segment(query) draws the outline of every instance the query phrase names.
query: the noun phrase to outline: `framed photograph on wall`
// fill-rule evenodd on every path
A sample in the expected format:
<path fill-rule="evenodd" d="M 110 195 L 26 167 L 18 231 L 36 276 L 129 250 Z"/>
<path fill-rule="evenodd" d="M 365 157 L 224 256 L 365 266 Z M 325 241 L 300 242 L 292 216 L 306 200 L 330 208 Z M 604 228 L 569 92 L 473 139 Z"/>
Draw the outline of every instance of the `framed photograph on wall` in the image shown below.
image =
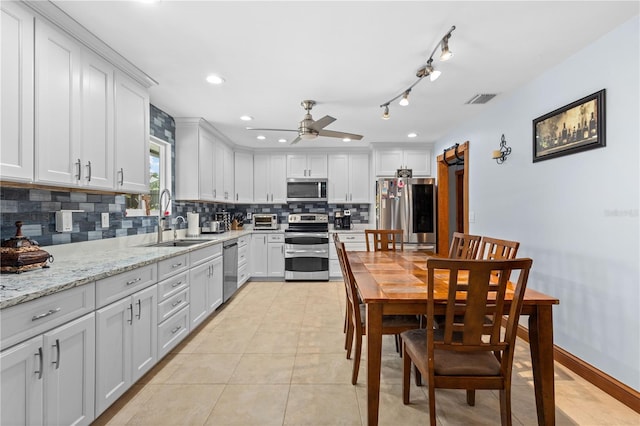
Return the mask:
<path fill-rule="evenodd" d="M 605 146 L 605 89 L 578 100 L 533 120 L 533 162 L 541 161 Z"/>

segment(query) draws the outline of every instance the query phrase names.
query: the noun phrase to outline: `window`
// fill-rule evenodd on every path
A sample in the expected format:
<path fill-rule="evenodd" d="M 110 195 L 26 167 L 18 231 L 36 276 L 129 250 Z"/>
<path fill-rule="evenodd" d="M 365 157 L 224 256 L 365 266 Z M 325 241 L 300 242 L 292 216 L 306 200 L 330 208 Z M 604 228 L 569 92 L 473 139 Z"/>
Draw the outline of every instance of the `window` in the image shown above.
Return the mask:
<path fill-rule="evenodd" d="M 149 161 L 149 194 L 129 194 L 125 195 L 126 201 L 126 216 L 143 216 L 147 215 L 158 216 L 160 209 L 165 206 L 159 206 L 159 202 L 158 198 L 161 191 L 166 188 L 171 188 L 171 145 L 157 138 L 152 136 L 150 140 Z M 171 215 L 171 203 L 167 206 L 167 210 Z M 166 199 L 162 201 L 166 203 Z"/>

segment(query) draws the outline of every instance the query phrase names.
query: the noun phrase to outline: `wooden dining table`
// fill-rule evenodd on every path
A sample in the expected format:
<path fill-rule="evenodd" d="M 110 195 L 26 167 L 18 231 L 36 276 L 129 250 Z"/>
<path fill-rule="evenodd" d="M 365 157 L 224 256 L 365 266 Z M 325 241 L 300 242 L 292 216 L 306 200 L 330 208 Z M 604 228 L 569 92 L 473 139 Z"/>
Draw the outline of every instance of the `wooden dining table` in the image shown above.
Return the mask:
<path fill-rule="evenodd" d="M 382 315 L 407 314 L 426 315 L 427 299 L 427 279 L 426 260 L 434 254 L 422 251 L 376 252 L 348 251 L 347 255 L 360 296 L 366 307 L 367 351 L 367 405 L 368 425 L 378 425 L 382 339 Z M 528 334 L 533 374 L 537 414 L 539 425 L 555 425 L 554 371 L 552 305 L 558 305 L 560 300 L 528 288 L 525 293 L 521 316 L 528 316 Z M 445 314 L 448 286 L 446 274 L 436 274 L 436 288 L 434 294 L 436 303 L 435 314 Z M 507 294 L 506 312 L 510 307 Z"/>

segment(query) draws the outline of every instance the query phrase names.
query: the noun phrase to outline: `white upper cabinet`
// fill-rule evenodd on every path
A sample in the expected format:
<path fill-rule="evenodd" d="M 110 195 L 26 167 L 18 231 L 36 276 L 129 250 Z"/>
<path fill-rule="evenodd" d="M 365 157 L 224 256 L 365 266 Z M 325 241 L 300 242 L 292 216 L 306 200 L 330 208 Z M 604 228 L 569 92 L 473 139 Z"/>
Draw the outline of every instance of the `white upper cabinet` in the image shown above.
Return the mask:
<path fill-rule="evenodd" d="M 34 96 L 33 88 L 34 68 L 34 17 L 13 3 L 5 2 L 0 3 L 1 11 L 0 27 L 1 33 L 0 62 L 1 71 L 0 102 L 1 121 L 0 132 L 0 179 L 27 182 L 33 181 L 34 163 Z"/>
<path fill-rule="evenodd" d="M 176 151 L 175 155 L 176 161 L 176 177 L 175 181 L 176 189 L 175 198 L 179 200 L 191 200 L 214 201 L 214 167 L 212 167 L 214 159 L 214 137 L 201 126 L 202 119 L 176 118 Z"/>
<path fill-rule="evenodd" d="M 235 194 L 234 201 L 238 203 L 249 203 L 253 202 L 253 183 L 254 171 L 253 156 L 251 153 L 241 152 L 235 152 L 234 163 L 235 167 L 234 168 Z"/>
<path fill-rule="evenodd" d="M 282 204 L 286 203 L 286 158 L 284 154 L 254 154 L 254 193 L 254 202 L 259 203 L 273 203 Z"/>
<path fill-rule="evenodd" d="M 287 156 L 287 178 L 327 178 L 327 154 L 291 154 Z"/>
<path fill-rule="evenodd" d="M 328 156 L 328 182 L 329 186 L 328 195 L 330 203 L 370 203 L 369 189 L 370 185 L 369 168 L 369 154 L 333 154 Z"/>
<path fill-rule="evenodd" d="M 429 148 L 408 148 L 404 149 L 395 149 L 391 150 L 381 149 L 375 151 L 375 168 L 376 176 L 395 176 L 397 169 L 405 168 L 412 169 L 414 177 L 431 176 L 431 164 L 432 150 Z"/>
<path fill-rule="evenodd" d="M 79 135 L 80 131 L 80 98 L 81 52 L 79 44 L 38 19 L 35 30 L 35 157 L 36 182 L 57 185 L 75 186 L 82 182 L 82 161 L 80 157 Z"/>
<path fill-rule="evenodd" d="M 149 193 L 149 99 L 147 90 L 119 71 L 115 78 L 115 152 L 116 190 L 130 192 Z"/>
<path fill-rule="evenodd" d="M 227 202 L 232 202 L 234 198 L 234 163 L 233 150 L 225 144 L 218 140 L 215 144 L 214 153 L 214 176 L 214 193 L 216 201 Z"/>

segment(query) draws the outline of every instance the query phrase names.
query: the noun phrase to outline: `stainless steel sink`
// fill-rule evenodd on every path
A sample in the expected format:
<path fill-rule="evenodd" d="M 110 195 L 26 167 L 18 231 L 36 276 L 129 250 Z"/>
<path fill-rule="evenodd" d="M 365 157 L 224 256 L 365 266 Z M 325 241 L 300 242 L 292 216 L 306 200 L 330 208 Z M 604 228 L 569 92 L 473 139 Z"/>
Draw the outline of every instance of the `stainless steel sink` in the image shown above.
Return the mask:
<path fill-rule="evenodd" d="M 163 241 L 165 242 L 155 243 L 145 245 L 145 247 L 186 247 L 204 243 L 209 242 L 215 241 L 215 239 L 177 239 L 179 240 Z"/>

